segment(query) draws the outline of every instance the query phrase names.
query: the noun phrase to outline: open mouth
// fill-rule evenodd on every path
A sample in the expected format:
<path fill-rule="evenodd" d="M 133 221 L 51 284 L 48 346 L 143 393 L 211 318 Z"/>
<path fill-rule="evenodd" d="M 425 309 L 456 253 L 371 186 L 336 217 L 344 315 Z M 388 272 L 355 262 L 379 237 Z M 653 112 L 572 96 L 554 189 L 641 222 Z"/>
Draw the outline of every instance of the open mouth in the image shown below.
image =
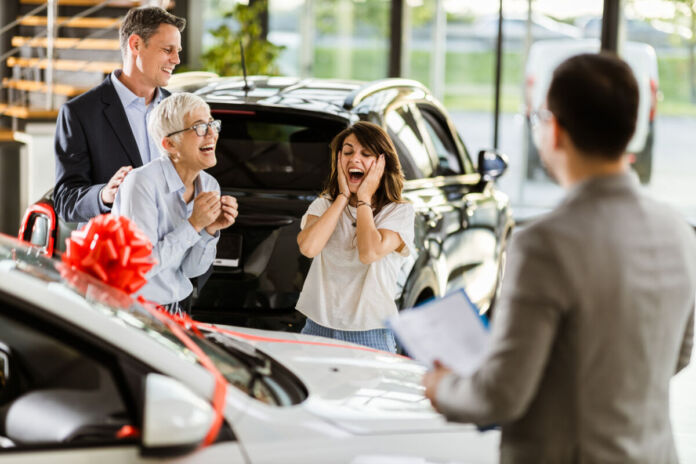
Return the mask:
<path fill-rule="evenodd" d="M 354 168 L 353 168 L 349 170 L 349 178 L 350 182 L 360 182 L 364 176 L 364 172 L 358 169 Z"/>
<path fill-rule="evenodd" d="M 207 155 L 213 154 L 215 146 L 211 144 L 212 145 L 205 145 L 200 147 L 199 150 L 203 153 Z"/>

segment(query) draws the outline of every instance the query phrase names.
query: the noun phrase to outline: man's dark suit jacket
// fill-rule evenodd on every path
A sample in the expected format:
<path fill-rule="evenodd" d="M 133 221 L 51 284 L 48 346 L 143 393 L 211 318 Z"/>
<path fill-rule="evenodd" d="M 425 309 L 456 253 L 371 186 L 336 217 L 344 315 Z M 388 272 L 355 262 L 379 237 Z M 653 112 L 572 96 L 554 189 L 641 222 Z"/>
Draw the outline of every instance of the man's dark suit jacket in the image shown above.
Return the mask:
<path fill-rule="evenodd" d="M 58 214 L 67 222 L 87 222 L 90 218 L 110 211 L 110 207 L 100 206 L 99 195 L 102 188 L 120 167 L 129 165 L 135 167 L 142 166 L 142 159 L 123 106 L 109 76 L 100 85 L 64 104 L 59 113 L 55 136 L 56 181 L 53 194 L 54 206 Z M 170 93 L 161 88 L 164 98 Z"/>

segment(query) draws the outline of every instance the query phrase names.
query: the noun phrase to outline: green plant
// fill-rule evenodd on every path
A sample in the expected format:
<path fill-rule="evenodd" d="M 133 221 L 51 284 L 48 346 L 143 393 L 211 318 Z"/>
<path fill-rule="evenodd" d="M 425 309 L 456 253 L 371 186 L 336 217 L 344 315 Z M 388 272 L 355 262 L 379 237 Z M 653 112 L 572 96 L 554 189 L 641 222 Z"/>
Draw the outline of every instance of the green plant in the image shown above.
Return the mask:
<path fill-rule="evenodd" d="M 206 70 L 214 72 L 222 76 L 237 76 L 242 75 L 242 65 L 240 47 L 240 39 L 244 47 L 245 64 L 249 75 L 276 75 L 280 73 L 275 62 L 280 52 L 286 47 L 276 45 L 264 38 L 260 20 L 261 14 L 267 7 L 267 0 L 255 2 L 250 6 L 237 3 L 233 9 L 222 14 L 225 19 L 234 19 L 239 27 L 233 31 L 226 23 L 210 31 L 217 42 L 200 57 Z"/>

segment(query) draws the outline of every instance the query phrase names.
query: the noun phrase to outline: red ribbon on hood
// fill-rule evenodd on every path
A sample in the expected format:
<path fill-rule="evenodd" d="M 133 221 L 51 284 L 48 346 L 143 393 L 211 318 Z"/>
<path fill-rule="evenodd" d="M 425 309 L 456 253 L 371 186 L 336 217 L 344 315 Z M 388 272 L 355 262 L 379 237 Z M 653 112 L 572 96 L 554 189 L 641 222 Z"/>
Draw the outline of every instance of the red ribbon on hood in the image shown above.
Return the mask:
<path fill-rule="evenodd" d="M 62 261 L 71 267 L 78 269 L 95 277 L 110 285 L 130 294 L 134 293 L 147 283 L 145 275 L 156 263 L 151 257 L 152 245 L 147 236 L 129 219 L 123 216 L 116 216 L 109 214 L 104 214 L 93 218 L 80 230 L 72 232 L 70 238 L 66 239 L 66 250 L 62 257 Z"/>

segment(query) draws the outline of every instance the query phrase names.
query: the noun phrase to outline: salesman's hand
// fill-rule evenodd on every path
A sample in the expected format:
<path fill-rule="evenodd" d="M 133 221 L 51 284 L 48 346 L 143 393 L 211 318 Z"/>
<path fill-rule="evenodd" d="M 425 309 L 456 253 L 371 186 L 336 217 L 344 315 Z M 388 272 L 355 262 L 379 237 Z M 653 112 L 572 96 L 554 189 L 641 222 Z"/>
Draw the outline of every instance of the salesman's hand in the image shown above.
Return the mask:
<path fill-rule="evenodd" d="M 428 371 L 424 376 L 422 382 L 425 387 L 425 395 L 431 402 L 434 408 L 438 409 L 436 401 L 436 397 L 437 389 L 443 377 L 452 372 L 449 368 L 443 366 L 439 361 L 435 361 L 434 368 Z"/>
<path fill-rule="evenodd" d="M 221 206 L 221 210 L 219 215 L 215 221 L 206 227 L 206 231 L 211 235 L 213 235 L 219 230 L 227 228 L 233 224 L 238 214 L 238 206 L 237 201 L 234 197 L 227 195 L 220 197 Z"/>
<path fill-rule="evenodd" d="M 214 191 L 200 193 L 194 200 L 193 212 L 189 218 L 189 221 L 196 231 L 199 232 L 204 228 L 213 223 L 221 213 L 221 203 L 218 192 Z"/>
<path fill-rule="evenodd" d="M 119 187 L 127 175 L 133 168 L 132 166 L 122 166 L 111 178 L 107 183 L 101 190 L 100 194 L 102 202 L 106 205 L 110 205 L 113 204 L 117 191 Z"/>

